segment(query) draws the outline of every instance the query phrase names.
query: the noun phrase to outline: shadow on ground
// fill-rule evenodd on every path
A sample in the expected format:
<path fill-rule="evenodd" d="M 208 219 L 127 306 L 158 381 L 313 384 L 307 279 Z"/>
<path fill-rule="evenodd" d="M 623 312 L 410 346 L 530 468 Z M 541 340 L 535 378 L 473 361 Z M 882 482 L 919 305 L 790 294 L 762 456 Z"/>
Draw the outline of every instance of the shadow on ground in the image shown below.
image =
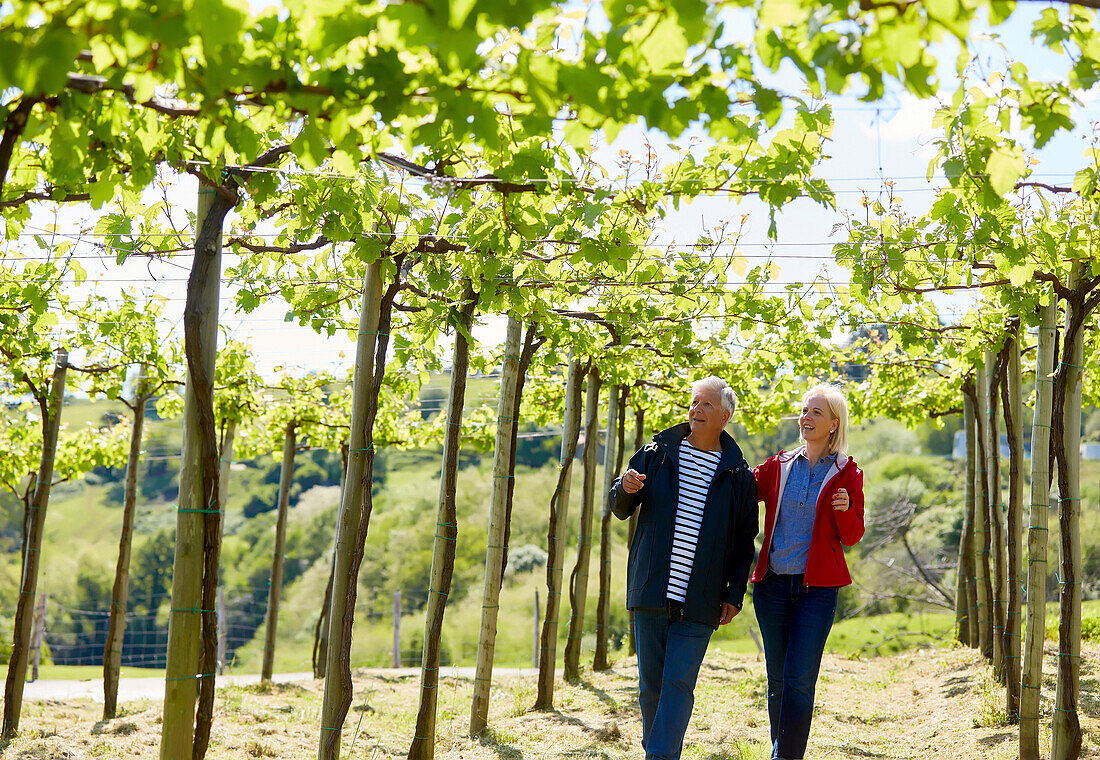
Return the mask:
<path fill-rule="evenodd" d="M 854 757 L 871 758 L 890 758 L 893 756 L 849 744 L 837 746 L 838 750 L 848 756 Z"/>
<path fill-rule="evenodd" d="M 584 689 L 598 698 L 603 705 L 609 709 L 612 715 L 618 716 L 632 711 L 627 710 L 623 705 L 604 689 L 597 686 L 590 681 L 582 679 L 576 685 Z"/>
<path fill-rule="evenodd" d="M 991 748 L 1008 741 L 1016 741 L 1019 733 L 1014 729 L 1009 731 L 1003 731 L 979 738 L 978 743 L 983 746 Z"/>
<path fill-rule="evenodd" d="M 478 743 L 482 746 L 492 750 L 502 760 L 522 760 L 524 757 L 523 751 L 519 748 L 509 743 L 491 727 L 487 727 L 477 738 Z"/>

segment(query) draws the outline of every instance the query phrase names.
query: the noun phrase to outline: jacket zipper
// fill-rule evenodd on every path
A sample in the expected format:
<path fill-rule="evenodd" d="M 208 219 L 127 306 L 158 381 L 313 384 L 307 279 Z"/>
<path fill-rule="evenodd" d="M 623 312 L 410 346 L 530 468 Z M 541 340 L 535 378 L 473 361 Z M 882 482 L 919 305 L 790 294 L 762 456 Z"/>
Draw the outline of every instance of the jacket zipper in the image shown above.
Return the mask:
<path fill-rule="evenodd" d="M 706 504 L 709 500 L 710 492 L 718 478 L 722 475 L 728 473 L 732 474 L 736 471 L 731 467 L 724 470 L 717 471 L 712 482 L 710 487 L 707 492 L 704 503 L 704 515 Z M 673 524 L 672 529 L 669 533 L 668 552 L 669 561 L 671 561 L 671 551 L 675 530 L 675 509 L 673 515 Z M 679 493 L 679 484 L 676 460 L 672 460 L 676 486 L 676 500 L 678 505 Z M 661 454 L 662 458 L 658 465 L 657 470 L 662 467 L 666 459 L 670 459 L 667 453 L 667 444 L 662 443 Z M 692 569 L 688 579 L 688 584 L 690 589 L 690 583 L 695 571 L 695 564 L 693 560 Z M 684 606 L 681 606 L 679 620 L 684 621 Z M 698 542 L 695 548 L 698 549 Z"/>
<path fill-rule="evenodd" d="M 728 473 L 731 478 L 736 471 L 731 467 L 724 470 L 716 471 L 711 484 L 708 489 L 704 503 L 704 516 L 707 502 L 709 502 L 709 497 L 711 490 L 716 486 L 718 478 Z M 693 558 L 692 568 L 688 580 L 688 587 L 690 588 L 691 580 L 694 576 L 696 565 Z M 680 612 L 680 620 L 684 621 L 684 611 L 685 607 L 681 607 Z M 679 486 L 677 477 L 677 504 L 678 502 L 678 490 Z M 675 513 L 674 520 L 672 535 L 675 531 Z M 669 556 L 671 561 L 671 538 L 670 541 L 670 551 Z M 698 540 L 696 546 L 696 555 L 698 552 Z"/>
<path fill-rule="evenodd" d="M 815 517 L 813 525 L 811 529 L 810 545 L 807 554 L 807 571 L 810 566 L 810 551 L 812 551 L 813 546 L 812 539 L 816 526 L 818 517 L 817 512 L 820 507 L 819 503 L 815 505 Z M 836 477 L 839 477 L 848 466 L 846 463 L 845 467 L 837 471 Z M 804 573 L 804 588 L 809 589 L 809 584 Z M 820 491 L 818 501 L 820 501 L 821 493 L 824 491 Z M 835 547 L 830 547 L 832 548 L 835 554 Z M 822 489 L 825 487 L 823 482 Z"/>
<path fill-rule="evenodd" d="M 767 560 L 764 570 L 766 575 L 766 573 L 770 564 L 770 548 L 772 544 L 775 530 L 777 526 L 779 513 L 781 506 L 781 499 L 782 493 L 777 492 L 776 507 L 772 527 L 768 535 L 768 540 L 767 545 L 764 549 L 764 554 Z"/>
<path fill-rule="evenodd" d="M 781 507 L 781 493 L 777 493 L 777 499 L 773 525 L 769 536 L 765 554 L 770 565 L 770 549 L 778 521 L 779 512 Z M 815 503 L 815 517 L 811 529 L 810 544 L 807 553 L 807 571 L 810 566 L 810 553 L 813 547 L 812 539 L 817 521 L 817 510 L 820 505 Z M 803 588 L 809 589 L 809 585 L 804 572 Z M 838 471 L 837 476 L 841 475 L 848 465 L 846 464 L 844 468 Z M 767 567 L 765 567 L 765 572 L 767 571 Z"/>

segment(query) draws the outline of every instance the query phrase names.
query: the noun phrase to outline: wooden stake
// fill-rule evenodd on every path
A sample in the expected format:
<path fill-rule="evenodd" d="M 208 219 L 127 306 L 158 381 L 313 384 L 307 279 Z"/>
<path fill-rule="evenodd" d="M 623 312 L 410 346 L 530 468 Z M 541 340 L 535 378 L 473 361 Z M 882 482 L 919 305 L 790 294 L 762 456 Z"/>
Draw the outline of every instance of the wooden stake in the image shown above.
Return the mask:
<path fill-rule="evenodd" d="M 66 349 L 58 349 L 55 355 L 55 364 L 48 397 L 42 405 L 42 455 L 29 508 L 19 597 L 17 601 L 11 652 L 5 686 L 2 739 L 10 739 L 17 735 L 24 685 L 29 659 L 29 649 L 36 597 L 46 513 L 52 481 L 68 359 Z"/>
<path fill-rule="evenodd" d="M 645 444 L 645 435 L 644 420 L 645 410 L 641 408 L 635 408 L 635 433 L 634 450 L 638 452 Z M 631 656 L 636 655 L 636 641 L 634 615 L 633 610 L 628 610 L 629 629 L 628 638 L 628 652 Z M 637 509 L 628 520 L 628 528 L 627 545 L 631 547 L 637 524 Z"/>
<path fill-rule="evenodd" d="M 219 443 L 219 464 L 220 474 L 218 483 L 219 489 L 219 504 L 224 515 L 225 506 L 227 502 L 231 468 L 233 462 L 235 435 L 239 420 L 233 417 L 223 420 L 221 439 Z"/>
<path fill-rule="evenodd" d="M 133 384 L 134 394 L 130 442 L 126 470 L 120 538 L 108 625 L 108 630 L 103 657 L 104 721 L 116 718 L 118 681 L 126 626 L 125 614 L 128 604 L 128 595 L 132 538 L 136 504 L 138 468 L 140 464 L 145 408 L 147 399 L 144 378 L 144 368 L 139 365 Z"/>
<path fill-rule="evenodd" d="M 286 424 L 284 435 L 284 444 L 276 519 L 274 553 L 270 578 L 267 613 L 265 619 L 265 643 L 262 663 L 261 682 L 270 682 L 273 674 L 273 670 L 279 608 L 285 557 L 286 531 L 289 503 L 289 495 L 295 463 L 296 443 L 296 420 L 292 420 Z"/>
<path fill-rule="evenodd" d="M 186 347 L 190 354 L 184 403 L 183 435 L 176 543 L 173 567 L 160 754 L 161 760 L 189 760 L 196 752 L 196 707 L 201 680 L 214 679 L 216 672 L 200 672 L 200 654 L 203 638 L 203 608 L 204 572 L 208 561 L 206 517 L 221 518 L 216 490 L 208 493 L 204 459 L 209 455 L 217 457 L 217 451 L 205 451 L 206 432 L 202 423 L 200 405 L 212 403 L 212 396 L 201 400 L 191 363 L 200 368 L 211 385 L 215 370 L 221 272 L 221 223 L 229 208 L 214 188 L 200 184 L 197 215 L 196 256 L 188 286 L 188 304 L 195 310 L 185 317 L 189 325 L 196 326 L 198 342 Z"/>
<path fill-rule="evenodd" d="M 570 596 L 571 614 L 564 659 L 564 676 L 567 681 L 574 682 L 580 679 L 580 657 L 582 641 L 592 540 L 591 536 L 594 507 L 594 493 L 598 430 L 600 377 L 598 370 L 594 368 L 589 371 L 585 410 L 585 438 L 581 512 L 577 543 L 578 549 L 576 562 L 570 577 Z"/>
<path fill-rule="evenodd" d="M 1052 428 L 1058 437 L 1059 529 L 1061 543 L 1058 670 L 1053 719 L 1052 760 L 1076 760 L 1080 755 L 1082 735 L 1077 709 L 1080 690 L 1081 657 L 1080 650 L 1082 591 L 1080 525 L 1080 438 L 1083 370 L 1084 296 L 1078 292 L 1084 272 L 1084 264 L 1076 261 L 1071 273 L 1069 290 L 1075 291 L 1067 306 L 1065 340 L 1062 363 L 1057 372 L 1064 379 L 1061 393 L 1063 404 L 1053 404 Z M 1060 394 L 1056 382 L 1055 393 Z"/>
<path fill-rule="evenodd" d="M 1041 309 L 1036 360 L 1036 400 L 1033 415 L 1031 454 L 1030 497 L 1030 521 L 1028 531 L 1027 603 L 1027 624 L 1025 630 L 1020 707 L 1020 760 L 1039 760 L 1039 711 L 1042 671 L 1043 648 L 1045 636 L 1048 562 L 1049 498 L 1051 477 L 1049 462 L 1054 372 L 1055 335 L 1057 330 L 1058 300 L 1048 288 L 1049 303 Z"/>
<path fill-rule="evenodd" d="M 508 481 L 512 453 L 514 424 L 518 411 L 515 405 L 516 389 L 519 379 L 521 325 L 514 316 L 509 316 L 506 336 L 499 402 L 490 514 L 482 611 L 471 711 L 469 736 L 478 737 L 487 727 L 488 709 L 494 654 L 499 598 L 506 546 Z"/>
<path fill-rule="evenodd" d="M 563 416 L 563 429 L 557 487 L 551 498 L 548 538 L 547 585 L 546 610 L 542 626 L 539 655 L 538 693 L 534 707 L 538 709 L 551 709 L 553 705 L 557 651 L 557 637 L 566 547 L 566 535 L 573 463 L 575 458 L 580 428 L 582 376 L 584 372 L 579 360 L 572 358 L 568 369 Z"/>
<path fill-rule="evenodd" d="M 345 618 L 354 612 L 347 607 L 357 579 L 350 577 L 363 511 L 364 490 L 371 476 L 373 460 L 373 434 L 368 425 L 373 416 L 372 408 L 377 402 L 373 387 L 376 342 L 378 337 L 382 295 L 381 262 L 375 261 L 368 265 L 364 281 L 354 377 L 349 458 L 339 516 L 332 593 L 328 621 L 330 629 L 326 661 L 325 685 L 321 716 L 318 760 L 337 760 L 340 755 L 341 734 L 352 690 L 350 670 L 350 636 L 345 636 Z"/>
<path fill-rule="evenodd" d="M 991 571 L 991 535 L 986 450 L 988 446 L 986 432 L 988 421 L 988 386 L 985 369 L 978 367 L 975 379 L 976 402 L 975 407 L 976 477 L 975 488 L 975 541 L 979 636 L 979 649 L 988 660 L 992 661 L 994 656 L 992 603 L 994 596 Z"/>
<path fill-rule="evenodd" d="M 956 631 L 958 640 L 964 644 L 973 646 L 977 639 L 975 633 L 977 629 L 976 604 L 970 601 L 976 598 L 974 552 L 974 432 L 974 406 L 970 396 L 963 392 L 964 428 L 966 439 L 966 470 L 967 476 L 963 526 L 960 539 L 956 597 Z"/>
<path fill-rule="evenodd" d="M 219 492 L 218 502 L 223 516 L 227 502 L 229 478 L 233 461 L 234 443 L 238 420 L 232 416 L 223 421 L 221 441 L 219 445 L 220 473 L 218 484 Z M 226 606 L 224 585 L 219 585 L 217 600 L 217 624 L 218 628 L 217 659 L 217 674 L 221 675 L 227 666 L 228 610 Z M 224 528 L 224 518 L 219 527 Z M 221 540 L 219 535 L 219 545 Z"/>
<path fill-rule="evenodd" d="M 433 544 L 433 556 L 425 616 L 425 629 L 422 659 L 420 700 L 414 736 L 409 752 L 409 760 L 433 760 L 435 746 L 440 656 L 443 623 L 452 581 L 458 531 L 456 500 L 458 466 L 461 447 L 461 426 L 468 375 L 469 345 L 467 340 L 477 302 L 472 290 L 467 290 L 467 304 L 459 313 L 452 359 L 449 395 L 445 423 L 436 527 Z"/>
<path fill-rule="evenodd" d="M 400 647 L 401 596 L 401 591 L 399 590 L 394 593 L 393 604 L 393 636 L 392 659 L 392 667 L 396 669 L 402 667 L 402 661 Z"/>
<path fill-rule="evenodd" d="M 217 614 L 218 624 L 218 674 L 223 675 L 226 665 L 226 650 L 228 631 L 228 626 L 227 611 L 224 585 L 220 585 L 218 589 Z"/>
<path fill-rule="evenodd" d="M 333 546 L 330 555 L 330 571 L 314 635 L 314 646 L 312 656 L 312 664 L 315 678 L 320 679 L 325 677 L 328 642 L 330 627 L 328 623 L 333 585 L 333 579 L 335 568 L 336 545 L 339 534 L 339 519 L 333 537 Z M 345 486 L 348 461 L 348 444 L 345 440 L 341 445 L 341 464 L 340 484 L 341 502 Z"/>
<path fill-rule="evenodd" d="M 1006 588 L 1005 577 L 1006 560 L 1005 553 L 1004 505 L 1000 474 L 1000 437 L 998 420 L 999 394 L 1002 373 L 999 355 L 987 350 L 985 356 L 986 380 L 988 384 L 985 397 L 986 428 L 986 449 L 987 485 L 991 552 L 990 556 L 992 592 L 991 606 L 993 645 L 993 668 L 995 677 L 1002 685 L 1005 681 L 1004 645 Z"/>
<path fill-rule="evenodd" d="M 35 606 L 31 647 L 33 651 L 30 682 L 38 681 L 42 650 L 46 632 L 47 608 L 47 594 L 41 592 L 38 596 L 38 602 Z"/>
<path fill-rule="evenodd" d="M 1010 334 L 1005 348 L 1006 356 L 1004 379 L 1001 385 L 1005 425 L 1009 446 L 1009 498 L 1006 531 L 1006 595 L 1005 628 L 1003 642 L 1006 691 L 1006 711 L 1010 722 L 1017 723 L 1019 718 L 1021 673 L 1022 595 L 1021 559 L 1023 554 L 1022 503 L 1025 485 L 1024 478 L 1023 406 L 1021 382 L 1020 321 L 1016 318 L 1010 327 Z"/>
<path fill-rule="evenodd" d="M 610 388 L 608 418 L 605 439 L 603 493 L 603 507 L 601 515 L 599 562 L 599 581 L 596 623 L 596 639 L 593 666 L 594 671 L 610 670 L 608 633 L 610 625 L 611 545 L 611 515 L 608 495 L 617 473 L 615 468 L 620 405 L 621 387 L 616 385 Z"/>

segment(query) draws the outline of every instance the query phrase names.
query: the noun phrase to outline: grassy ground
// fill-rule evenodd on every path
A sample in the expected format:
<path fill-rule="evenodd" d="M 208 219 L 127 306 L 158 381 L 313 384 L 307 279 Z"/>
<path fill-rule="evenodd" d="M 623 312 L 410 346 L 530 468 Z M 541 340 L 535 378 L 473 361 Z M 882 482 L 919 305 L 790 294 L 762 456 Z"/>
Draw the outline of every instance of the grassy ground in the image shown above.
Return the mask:
<path fill-rule="evenodd" d="M 822 760 L 845 758 L 1004 760 L 1018 756 L 1017 729 L 1004 721 L 1004 693 L 979 655 L 965 648 L 940 648 L 866 659 L 826 655 L 819 684 L 814 726 L 807 756 Z M 556 711 L 530 711 L 536 692 L 532 675 L 496 680 L 491 696 L 490 732 L 477 741 L 465 737 L 473 680 L 442 673 L 436 755 L 441 760 L 518 760 L 525 758 L 597 758 L 615 760 L 640 757 L 640 728 L 636 695 L 636 669 L 632 658 L 623 658 L 608 673 L 586 673 L 580 684 L 556 686 Z M 712 650 L 703 666 L 684 753 L 685 760 L 761 760 L 768 757 L 765 670 L 761 657 Z M 297 685 L 219 688 L 210 760 L 262 757 L 303 758 L 315 757 L 322 682 Z M 30 703 L 25 706 L 21 734 L 4 750 L 4 758 L 143 758 L 155 755 L 159 741 L 160 705 L 152 702 L 127 703 L 118 720 L 99 722 L 99 706 L 89 702 L 71 703 Z M 388 758 L 405 756 L 413 733 L 418 694 L 418 677 L 359 673 L 344 735 L 344 757 Z M 1100 702 L 1096 666 L 1099 650 L 1091 646 L 1084 651 L 1082 686 L 1083 757 L 1100 757 Z M 1048 650 L 1043 698 L 1044 735 L 1048 735 L 1053 695 L 1054 650 Z"/>

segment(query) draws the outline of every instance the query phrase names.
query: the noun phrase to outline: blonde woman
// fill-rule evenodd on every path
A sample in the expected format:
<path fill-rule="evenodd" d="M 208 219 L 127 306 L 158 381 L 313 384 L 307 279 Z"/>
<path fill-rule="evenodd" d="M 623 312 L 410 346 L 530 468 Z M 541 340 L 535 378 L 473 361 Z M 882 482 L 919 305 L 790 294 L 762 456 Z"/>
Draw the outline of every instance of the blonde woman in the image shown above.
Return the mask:
<path fill-rule="evenodd" d="M 773 758 L 781 760 L 801 760 L 805 752 L 811 724 L 816 683 L 824 647 L 835 617 L 839 588 L 852 583 L 841 546 L 854 546 L 864 535 L 863 473 L 847 454 L 847 400 L 839 388 L 832 385 L 816 385 L 804 395 L 798 424 L 802 446 L 791 452 L 779 452 L 754 470 L 759 500 L 765 503 L 764 540 L 752 578 L 754 607 L 764 643 L 768 686 L 768 706 Z"/>

